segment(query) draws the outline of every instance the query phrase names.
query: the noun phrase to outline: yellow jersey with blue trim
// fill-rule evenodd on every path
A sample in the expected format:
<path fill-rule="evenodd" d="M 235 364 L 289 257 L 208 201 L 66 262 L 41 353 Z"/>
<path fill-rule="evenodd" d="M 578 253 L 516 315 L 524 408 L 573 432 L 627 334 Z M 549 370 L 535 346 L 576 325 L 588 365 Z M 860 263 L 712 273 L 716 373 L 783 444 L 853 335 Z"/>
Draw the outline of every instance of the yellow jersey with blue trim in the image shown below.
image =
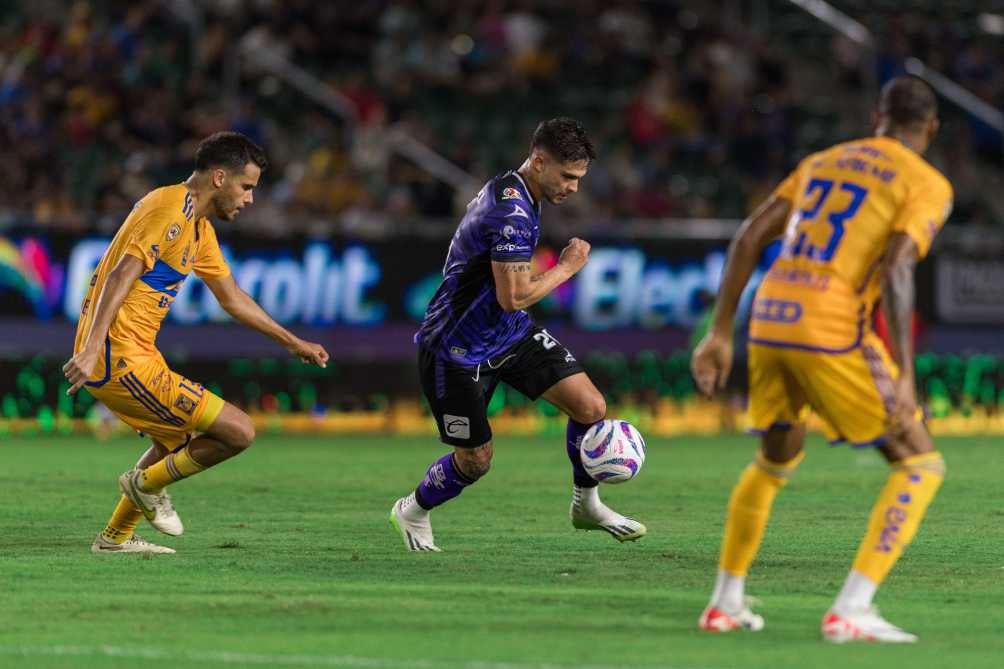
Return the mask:
<path fill-rule="evenodd" d="M 881 266 L 892 234 L 899 232 L 909 235 L 916 245 L 919 258 L 924 258 L 951 211 L 953 190 L 946 178 L 915 152 L 892 137 L 873 137 L 843 143 L 807 157 L 777 188 L 774 194 L 792 202 L 780 253 L 756 292 L 751 317 L 749 343 L 839 354 L 858 347 L 867 328 L 872 311 L 881 291 Z"/>
<path fill-rule="evenodd" d="M 88 386 L 100 385 L 112 377 L 116 368 L 125 369 L 158 353 L 155 346 L 157 333 L 175 298 L 181 285 L 192 271 L 203 278 L 227 276 L 230 270 L 220 248 L 213 226 L 206 217 L 195 219 L 193 196 L 183 183 L 153 190 L 137 203 L 111 242 L 90 280 L 90 286 L 83 301 L 73 350 L 79 353 L 91 329 L 97 302 L 108 276 L 126 254 L 133 256 L 144 262 L 144 272 L 131 287 L 110 327 L 101 359 Z"/>

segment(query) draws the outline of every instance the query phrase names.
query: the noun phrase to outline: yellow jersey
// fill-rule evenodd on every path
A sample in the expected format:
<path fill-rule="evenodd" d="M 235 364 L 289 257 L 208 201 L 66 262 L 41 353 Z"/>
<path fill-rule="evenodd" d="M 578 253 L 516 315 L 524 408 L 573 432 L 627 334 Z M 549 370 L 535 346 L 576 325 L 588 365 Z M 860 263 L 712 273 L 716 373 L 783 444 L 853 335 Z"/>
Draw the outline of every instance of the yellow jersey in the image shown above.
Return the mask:
<path fill-rule="evenodd" d="M 916 243 L 919 257 L 924 257 L 951 211 L 953 192 L 948 180 L 917 153 L 890 137 L 874 137 L 843 143 L 809 156 L 775 189 L 775 195 L 791 201 L 791 211 L 784 235 L 782 249 L 757 291 L 751 316 L 750 343 L 830 353 L 850 351 L 860 344 L 874 306 L 881 293 L 880 267 L 892 233 L 904 232 Z"/>
<path fill-rule="evenodd" d="M 137 203 L 113 239 L 90 280 L 90 286 L 83 300 L 74 347 L 75 354 L 82 348 L 92 325 L 96 304 L 109 274 L 127 253 L 144 261 L 144 273 L 132 286 L 110 327 L 102 354 L 89 386 L 98 388 L 112 378 L 115 369 L 126 369 L 158 354 L 155 345 L 156 336 L 180 286 L 192 270 L 201 278 L 226 276 L 231 272 L 220 249 L 214 229 L 207 218 L 195 219 L 193 198 L 184 183 L 157 189 L 149 193 Z"/>

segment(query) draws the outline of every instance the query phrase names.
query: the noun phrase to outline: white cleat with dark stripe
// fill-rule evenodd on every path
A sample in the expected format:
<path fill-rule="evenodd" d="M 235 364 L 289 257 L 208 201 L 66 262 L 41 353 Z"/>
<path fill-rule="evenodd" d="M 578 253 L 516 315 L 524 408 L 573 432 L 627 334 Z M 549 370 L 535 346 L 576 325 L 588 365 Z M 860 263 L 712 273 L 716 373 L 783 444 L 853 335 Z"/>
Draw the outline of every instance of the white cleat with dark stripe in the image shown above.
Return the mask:
<path fill-rule="evenodd" d="M 408 550 L 416 552 L 442 552 L 434 543 L 428 510 L 423 509 L 416 501 L 414 491 L 406 497 L 397 500 L 392 509 L 389 520 L 401 536 Z"/>
<path fill-rule="evenodd" d="M 140 509 L 152 526 L 161 532 L 173 536 L 180 536 L 184 530 L 183 524 L 172 503 L 170 497 L 165 489 L 155 492 L 144 491 L 140 486 L 142 478 L 140 470 L 134 468 L 122 474 L 118 480 L 120 490 L 136 507 Z"/>
<path fill-rule="evenodd" d="M 100 533 L 91 546 L 92 553 L 130 553 L 153 554 L 173 554 L 177 552 L 174 549 L 145 541 L 135 534 L 127 540 L 121 544 L 117 544 L 104 538 Z"/>
<path fill-rule="evenodd" d="M 631 518 L 622 515 L 614 511 L 601 502 L 598 495 L 597 487 L 586 488 L 575 485 L 573 489 L 573 497 L 569 513 L 574 528 L 585 530 L 602 530 L 607 532 L 620 542 L 633 541 L 645 536 L 647 529 L 643 524 Z"/>

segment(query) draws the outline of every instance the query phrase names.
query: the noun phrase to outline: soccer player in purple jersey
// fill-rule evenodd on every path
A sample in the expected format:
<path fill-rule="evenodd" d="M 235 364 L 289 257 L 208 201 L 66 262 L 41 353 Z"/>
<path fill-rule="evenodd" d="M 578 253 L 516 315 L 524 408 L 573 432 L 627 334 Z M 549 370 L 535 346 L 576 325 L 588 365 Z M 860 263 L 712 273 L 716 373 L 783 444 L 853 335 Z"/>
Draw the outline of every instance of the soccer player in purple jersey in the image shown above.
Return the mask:
<path fill-rule="evenodd" d="M 622 542 L 638 539 L 646 533 L 645 526 L 610 509 L 599 500 L 597 483 L 584 471 L 579 454 L 580 441 L 589 427 L 606 416 L 606 402 L 571 352 L 546 330 L 535 325 L 524 309 L 536 303 L 573 276 L 587 263 L 590 245 L 574 237 L 563 250 L 557 265 L 542 273 L 533 272 L 530 259 L 538 241 L 542 199 L 557 205 L 575 193 L 596 153 L 581 124 L 567 117 L 540 122 L 531 141 L 530 154 L 520 168 L 492 178 L 472 200 L 451 242 L 443 272 L 444 278 L 429 306 L 418 333 L 420 379 L 443 441 L 454 449 L 432 463 L 416 490 L 395 502 L 390 518 L 410 551 L 436 551 L 428 512 L 453 498 L 488 472 L 493 454 L 492 433 L 485 409 L 500 380 L 532 399 L 543 397 L 568 415 L 566 446 L 573 472 L 573 491 L 570 516 L 575 529 L 603 529 Z"/>

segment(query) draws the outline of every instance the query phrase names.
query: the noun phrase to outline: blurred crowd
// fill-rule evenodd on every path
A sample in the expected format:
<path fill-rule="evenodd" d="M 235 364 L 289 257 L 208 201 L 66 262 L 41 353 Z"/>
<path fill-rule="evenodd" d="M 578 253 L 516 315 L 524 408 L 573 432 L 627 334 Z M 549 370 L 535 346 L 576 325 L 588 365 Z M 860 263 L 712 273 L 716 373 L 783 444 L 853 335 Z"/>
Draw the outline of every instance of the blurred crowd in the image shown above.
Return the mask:
<path fill-rule="evenodd" d="M 744 2 L 631 2 L 512 0 L 460 3 L 443 0 L 361 0 L 351 3 L 302 0 L 138 0 L 123 2 L 37 0 L 0 11 L 0 223 L 25 220 L 71 230 L 114 229 L 135 200 L 156 186 L 185 179 L 198 139 L 216 130 L 239 129 L 265 146 L 272 163 L 245 224 L 279 236 L 295 231 L 322 232 L 334 225 L 391 233 L 402 220 L 454 217 L 473 193 L 458 191 L 400 152 L 391 138 L 401 133 L 421 141 L 478 181 L 520 163 L 537 120 L 567 114 L 583 120 L 601 155 L 590 171 L 581 195 L 553 216 L 586 217 L 600 226 L 628 218 L 738 218 L 748 213 L 806 151 L 869 132 L 867 112 L 880 82 L 902 71 L 905 58 L 919 56 L 999 109 L 1004 101 L 1004 56 L 999 42 L 967 34 L 942 17 L 889 12 L 871 17 L 881 46 L 876 57 L 844 38 L 832 37 L 808 55 L 803 44 L 772 27 L 743 19 Z M 1002 145 L 1000 133 L 944 103 L 946 131 L 931 159 L 956 183 L 958 221 L 1004 222 L 992 196 L 1002 177 Z M 341 94 L 349 111 L 336 114 L 246 55 L 284 57 Z"/>

